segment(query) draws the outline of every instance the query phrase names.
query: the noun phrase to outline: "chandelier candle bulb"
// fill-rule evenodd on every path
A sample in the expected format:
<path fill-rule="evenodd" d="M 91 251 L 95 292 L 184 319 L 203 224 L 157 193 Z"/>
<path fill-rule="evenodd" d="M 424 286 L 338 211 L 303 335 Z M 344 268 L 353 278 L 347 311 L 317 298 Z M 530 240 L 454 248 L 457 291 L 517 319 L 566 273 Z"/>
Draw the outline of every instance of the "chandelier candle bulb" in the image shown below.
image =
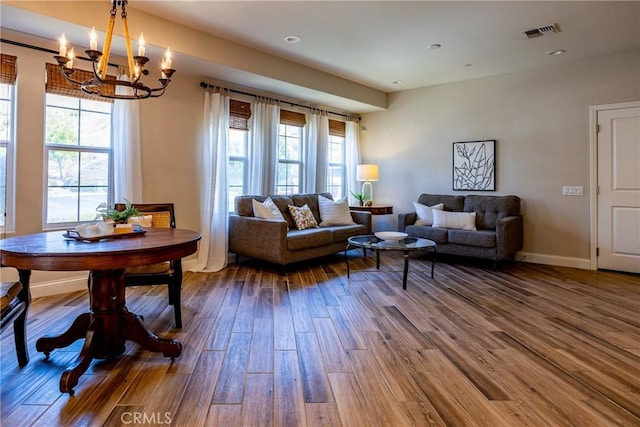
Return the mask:
<path fill-rule="evenodd" d="M 73 48 L 72 48 L 68 51 L 68 55 L 67 55 L 69 60 L 65 65 L 67 68 L 72 69 L 75 56 L 75 53 Z"/>
<path fill-rule="evenodd" d="M 98 51 L 97 50 L 97 35 L 95 29 L 95 27 L 93 27 L 90 33 L 90 50 Z"/>
<path fill-rule="evenodd" d="M 67 43 L 66 38 L 64 32 L 59 39 L 60 46 L 59 49 L 59 55 L 64 57 L 67 56 Z"/>
<path fill-rule="evenodd" d="M 138 42 L 138 56 L 145 56 L 145 41 L 143 35 L 143 33 L 141 33 Z"/>
<path fill-rule="evenodd" d="M 168 47 L 165 53 L 165 57 L 164 64 L 162 68 L 165 69 L 170 69 L 172 65 L 171 52 L 169 48 Z"/>

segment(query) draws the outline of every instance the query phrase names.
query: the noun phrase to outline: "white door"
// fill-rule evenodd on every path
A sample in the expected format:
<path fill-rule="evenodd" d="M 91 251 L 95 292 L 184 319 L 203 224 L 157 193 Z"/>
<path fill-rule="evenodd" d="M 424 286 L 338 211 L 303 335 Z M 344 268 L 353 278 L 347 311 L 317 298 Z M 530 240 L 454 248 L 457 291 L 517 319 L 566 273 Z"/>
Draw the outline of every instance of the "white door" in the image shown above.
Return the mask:
<path fill-rule="evenodd" d="M 597 111 L 598 130 L 597 137 L 597 212 L 598 219 L 597 234 L 597 245 L 598 249 L 597 264 L 598 269 L 608 269 L 636 273 L 640 273 L 640 107 L 630 106 L 631 107 Z"/>

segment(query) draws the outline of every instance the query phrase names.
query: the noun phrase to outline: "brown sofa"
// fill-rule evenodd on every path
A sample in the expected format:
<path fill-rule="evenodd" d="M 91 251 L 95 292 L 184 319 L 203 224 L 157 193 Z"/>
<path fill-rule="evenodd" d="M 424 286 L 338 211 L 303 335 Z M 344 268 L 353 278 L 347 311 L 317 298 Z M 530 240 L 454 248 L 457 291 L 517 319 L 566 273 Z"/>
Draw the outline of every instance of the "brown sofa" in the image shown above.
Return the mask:
<path fill-rule="evenodd" d="M 417 217 L 415 212 L 406 213 L 398 215 L 398 230 L 408 233 L 410 237 L 425 238 L 436 242 L 438 254 L 448 254 L 481 258 L 494 260 L 494 267 L 498 262 L 514 256 L 515 252 L 522 248 L 523 242 L 523 221 L 520 211 L 520 198 L 513 195 L 500 196 L 480 195 L 453 195 L 421 194 L 416 202 L 430 207 L 443 202 L 445 211 L 462 212 L 476 212 L 476 231 L 441 228 L 415 224 Z"/>
<path fill-rule="evenodd" d="M 371 214 L 367 212 L 350 211 L 355 225 L 326 226 L 301 230 L 297 229 L 288 209 L 288 205 L 299 206 L 308 205 L 319 225 L 321 221 L 317 194 L 297 194 L 293 195 L 269 195 L 287 221 L 285 222 L 254 217 L 252 199 L 262 202 L 268 197 L 246 195 L 235 197 L 236 214 L 229 217 L 229 252 L 236 254 L 236 264 L 241 255 L 270 262 L 282 266 L 283 273 L 288 264 L 331 254 L 345 250 L 347 238 L 356 235 L 371 234 Z M 330 193 L 320 193 L 325 197 L 333 200 Z"/>

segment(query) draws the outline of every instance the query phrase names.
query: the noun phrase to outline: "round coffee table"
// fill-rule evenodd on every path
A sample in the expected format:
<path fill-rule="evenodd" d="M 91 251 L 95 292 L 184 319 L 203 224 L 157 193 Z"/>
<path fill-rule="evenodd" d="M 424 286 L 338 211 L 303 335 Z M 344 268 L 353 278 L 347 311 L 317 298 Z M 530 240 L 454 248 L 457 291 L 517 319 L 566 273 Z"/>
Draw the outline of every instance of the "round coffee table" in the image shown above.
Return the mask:
<path fill-rule="evenodd" d="M 427 239 L 417 238 L 406 238 L 398 241 L 382 240 L 373 235 L 359 235 L 348 238 L 345 250 L 345 257 L 347 268 L 347 277 L 350 278 L 349 258 L 346 252 L 353 247 L 375 250 L 376 256 L 376 269 L 380 269 L 380 262 L 379 251 L 402 251 L 404 254 L 403 290 L 407 288 L 407 278 L 409 262 L 409 252 L 418 251 L 433 251 L 433 255 L 431 269 L 431 278 L 434 278 L 434 270 L 437 254 L 435 242 Z"/>

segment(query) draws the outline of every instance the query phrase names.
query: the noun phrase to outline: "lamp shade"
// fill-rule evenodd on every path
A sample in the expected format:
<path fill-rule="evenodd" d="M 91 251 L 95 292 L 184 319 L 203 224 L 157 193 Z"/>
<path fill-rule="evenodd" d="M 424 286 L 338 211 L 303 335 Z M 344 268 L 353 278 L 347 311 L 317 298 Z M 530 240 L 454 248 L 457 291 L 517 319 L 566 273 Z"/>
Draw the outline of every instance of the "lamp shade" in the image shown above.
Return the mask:
<path fill-rule="evenodd" d="M 357 166 L 356 175 L 356 181 L 379 181 L 379 170 L 378 165 L 374 164 L 361 164 Z"/>

